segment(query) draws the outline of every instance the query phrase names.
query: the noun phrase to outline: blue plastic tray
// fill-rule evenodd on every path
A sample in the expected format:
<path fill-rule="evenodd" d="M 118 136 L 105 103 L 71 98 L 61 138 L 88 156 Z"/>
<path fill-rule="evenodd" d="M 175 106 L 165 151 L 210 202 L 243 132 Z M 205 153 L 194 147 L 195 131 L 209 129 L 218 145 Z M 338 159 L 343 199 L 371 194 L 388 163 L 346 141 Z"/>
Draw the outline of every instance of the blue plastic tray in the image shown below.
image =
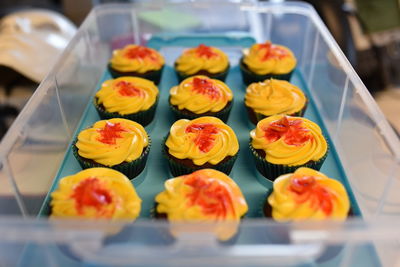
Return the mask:
<path fill-rule="evenodd" d="M 254 218 L 262 216 L 260 210 L 267 191 L 273 185 L 257 172 L 248 146 L 249 138 L 249 133 L 255 126 L 250 123 L 244 105 L 245 86 L 242 82 L 240 71 L 237 64 L 242 48 L 248 47 L 255 41 L 246 37 L 241 38 L 213 37 L 199 37 L 196 44 L 193 37 L 164 38 L 156 37 L 148 42 L 148 46 L 157 48 L 165 55 L 167 66 L 163 69 L 162 79 L 159 85 L 160 97 L 154 121 L 145 128 L 152 139 L 152 144 L 146 167 L 142 174 L 133 180 L 137 192 L 143 201 L 140 218 L 149 218 L 151 210 L 154 206 L 154 197 L 163 190 L 164 181 L 172 176 L 169 171 L 166 161 L 161 154 L 162 140 L 169 130 L 175 119 L 168 106 L 169 89 L 179 83 L 172 66 L 175 59 L 181 52 L 184 47 L 190 47 L 202 43 L 215 46 L 219 46 L 226 51 L 231 61 L 231 69 L 227 77 L 226 82 L 233 92 L 234 96 L 233 107 L 228 122 L 236 134 L 240 145 L 239 155 L 230 176 L 235 180 L 242 190 L 249 206 L 249 210 L 245 217 Z M 344 170 L 322 120 L 300 71 L 296 69 L 290 81 L 303 90 L 309 99 L 309 103 L 305 117 L 319 124 L 328 140 L 330 148 L 328 156 L 323 165 L 321 171 L 330 177 L 338 180 L 344 184 L 349 194 L 354 215 L 361 216 L 360 211 L 346 177 Z M 70 147 L 69 147 L 49 193 L 56 189 L 59 179 L 78 172 L 82 169 L 73 155 Z M 90 100 L 74 136 L 100 119 Z M 50 198 L 48 194 L 39 216 L 48 216 L 50 209 L 49 203 Z M 106 71 L 96 88 L 93 88 L 93 96 L 105 80 L 111 79 L 110 74 Z"/>

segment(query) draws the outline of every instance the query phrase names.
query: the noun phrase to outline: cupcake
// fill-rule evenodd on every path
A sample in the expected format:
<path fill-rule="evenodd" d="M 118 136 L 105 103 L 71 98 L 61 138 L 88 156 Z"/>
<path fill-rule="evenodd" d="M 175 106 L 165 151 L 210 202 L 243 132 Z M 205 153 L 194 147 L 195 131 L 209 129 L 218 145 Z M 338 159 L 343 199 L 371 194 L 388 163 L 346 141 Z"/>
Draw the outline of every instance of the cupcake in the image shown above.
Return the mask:
<path fill-rule="evenodd" d="M 81 131 L 72 147 L 73 153 L 83 169 L 94 167 L 109 167 L 123 173 L 131 179 L 139 175 L 144 169 L 150 149 L 150 139 L 142 125 L 126 119 L 115 118 L 113 119 L 97 121 L 93 126 Z"/>
<path fill-rule="evenodd" d="M 295 57 L 291 50 L 284 46 L 273 44 L 268 41 L 267 42 L 253 45 L 240 60 L 240 68 L 242 73 L 243 81 L 247 85 L 254 82 L 263 81 L 267 79 L 272 78 L 289 81 L 297 62 Z"/>
<path fill-rule="evenodd" d="M 303 92 L 296 86 L 286 81 L 273 79 L 269 79 L 262 82 L 254 83 L 251 84 L 247 87 L 245 97 L 245 105 L 247 109 L 250 121 L 256 124 L 262 119 L 274 115 L 283 114 L 293 116 L 302 116 L 306 108 L 307 100 Z"/>
<path fill-rule="evenodd" d="M 183 81 L 177 86 L 172 87 L 170 91 L 170 96 L 169 100 L 171 109 L 178 119 L 186 118 L 187 119 L 193 119 L 204 116 L 212 116 L 217 117 L 225 122 L 228 118 L 230 111 L 232 107 L 233 97 L 232 91 L 230 89 L 224 82 L 199 75 L 188 78 Z"/>
<path fill-rule="evenodd" d="M 171 172 L 173 176 L 178 176 L 194 172 L 196 170 L 207 168 L 216 169 L 225 173 L 229 174 L 237 157 L 239 149 L 239 144 L 236 136 L 232 129 L 218 118 L 212 117 L 201 117 L 193 120 L 182 119 L 175 122 L 172 126 L 164 144 L 164 154 L 168 161 Z"/>
<path fill-rule="evenodd" d="M 265 216 L 279 222 L 292 222 L 309 220 L 314 221 L 332 220 L 339 221 L 345 221 L 347 217 L 352 215 L 349 198 L 345 188 L 339 181 L 328 177 L 322 173 L 306 167 L 302 167 L 297 169 L 294 173 L 283 174 L 274 181 L 272 190 L 268 195 L 263 207 L 263 212 Z M 317 263 L 325 262 L 338 255 L 343 248 L 343 245 L 327 245 L 322 251 L 316 259 Z M 278 240 L 291 244 L 290 235 L 290 229 L 282 229 L 282 231 L 273 233 L 269 231 L 269 235 Z"/>
<path fill-rule="evenodd" d="M 91 168 L 79 172 L 76 174 L 62 178 L 58 183 L 58 187 L 55 191 L 51 193 L 51 218 L 79 218 L 96 219 L 119 220 L 134 220 L 139 216 L 141 208 L 141 201 L 129 179 L 120 172 L 107 168 Z"/>
<path fill-rule="evenodd" d="M 219 80 L 224 81 L 226 77 L 229 70 L 229 60 L 227 56 L 224 52 L 217 48 L 204 45 L 205 44 L 200 44 L 199 46 L 185 50 L 175 62 L 175 68 L 179 81 L 183 80 L 190 76 L 199 75 L 204 75 Z"/>
<path fill-rule="evenodd" d="M 275 115 L 264 119 L 258 122 L 256 128 L 250 132 L 251 139 L 250 146 L 255 162 L 257 170 L 266 178 L 272 181 L 282 174 L 291 173 L 300 167 L 308 167 L 317 170 L 321 167 L 327 155 L 328 149 L 328 145 L 319 126 L 313 122 L 307 119 L 299 117 L 292 117 L 284 115 Z"/>
<path fill-rule="evenodd" d="M 157 86 L 151 81 L 136 77 L 121 77 L 119 78 L 105 81 L 102 85 L 100 90 L 96 94 L 94 98 L 94 105 L 101 119 L 123 118 L 135 121 L 144 126 L 148 125 L 153 120 L 157 105 L 159 92 Z"/>
<path fill-rule="evenodd" d="M 157 204 L 156 209 L 156 217 L 167 218 L 169 222 L 218 222 L 220 223 L 210 225 L 220 241 L 225 241 L 232 238 L 236 234 L 240 219 L 244 216 L 248 209 L 245 198 L 237 184 L 229 177 L 223 173 L 212 169 L 202 169 L 189 174 L 169 179 L 165 183 L 165 190 L 157 195 L 155 199 Z M 179 226 L 172 227 L 172 234 L 179 232 Z M 225 224 L 219 222 L 226 222 Z"/>
<path fill-rule="evenodd" d="M 112 57 L 109 62 L 108 67 L 109 71 L 114 79 L 123 76 L 134 76 L 144 78 L 152 81 L 157 84 L 160 82 L 161 75 L 163 67 L 165 62 L 163 56 L 155 50 L 150 48 L 138 45 L 130 44 L 121 49 L 114 50 Z"/>
<path fill-rule="evenodd" d="M 270 217 L 277 221 L 323 220 L 328 219 L 343 221 L 347 218 L 350 210 L 350 201 L 344 186 L 338 181 L 330 178 L 320 172 L 306 167 L 302 167 L 297 169 L 294 173 L 283 174 L 276 179 L 273 183 L 273 190 L 268 197 L 263 209 L 265 216 Z"/>

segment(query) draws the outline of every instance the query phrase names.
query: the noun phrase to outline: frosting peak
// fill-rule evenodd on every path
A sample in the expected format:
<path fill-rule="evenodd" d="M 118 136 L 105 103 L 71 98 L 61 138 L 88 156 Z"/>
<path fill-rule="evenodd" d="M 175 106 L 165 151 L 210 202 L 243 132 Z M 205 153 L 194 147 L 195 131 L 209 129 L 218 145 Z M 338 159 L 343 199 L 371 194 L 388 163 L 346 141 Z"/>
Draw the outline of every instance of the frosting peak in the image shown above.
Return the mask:
<path fill-rule="evenodd" d="M 323 174 L 315 170 L 303 167 L 298 169 L 293 173 L 280 176 L 274 182 L 273 189 L 273 193 L 269 196 L 268 201 L 272 208 L 272 215 L 274 219 L 283 221 L 292 220 L 317 219 L 318 220 L 331 218 L 332 219 L 344 220 L 347 216 L 350 206 L 349 200 L 344 186 L 336 180 L 329 178 Z"/>
<path fill-rule="evenodd" d="M 66 218 L 72 218 L 76 217 L 98 219 L 124 219 L 133 220 L 137 218 L 141 209 L 141 201 L 129 179 L 121 173 L 112 169 L 106 168 L 89 168 L 72 175 L 60 179 L 57 189 L 51 193 L 51 205 L 52 209 L 51 213 L 51 217 Z"/>
<path fill-rule="evenodd" d="M 334 196 L 329 191 L 319 184 L 317 182 L 315 177 L 311 176 L 292 176 L 290 183 L 289 190 L 295 193 L 295 201 L 300 204 L 310 200 L 312 207 L 317 209 L 319 208 L 324 212 L 326 216 L 331 216 L 333 209 L 333 204 Z"/>
<path fill-rule="evenodd" d="M 186 181 L 183 183 L 191 188 L 191 192 L 187 193 L 186 197 L 188 200 L 187 205 L 189 207 L 197 205 L 197 206 L 201 207 L 201 212 L 206 216 L 215 216 L 216 219 L 220 218 L 225 219 L 228 215 L 235 217 L 236 213 L 233 204 L 231 193 L 224 183 L 214 178 L 205 176 L 203 173 L 194 173 L 191 175 L 187 176 Z"/>
<path fill-rule="evenodd" d="M 235 156 L 239 149 L 239 144 L 235 134 L 231 128 L 216 117 L 209 117 L 205 116 L 192 120 L 182 119 L 175 122 L 171 127 L 170 132 L 165 144 L 168 148 L 169 154 L 179 159 L 188 159 L 192 160 L 194 164 L 199 166 L 208 163 L 216 165 L 229 156 Z"/>
<path fill-rule="evenodd" d="M 256 113 L 262 114 L 264 116 L 269 116 L 279 114 L 284 114 L 291 115 L 300 111 L 306 106 L 306 98 L 303 92 L 296 86 L 286 81 L 280 80 L 271 79 L 261 82 L 253 83 L 246 88 L 245 101 L 246 106 L 252 109 Z"/>
<path fill-rule="evenodd" d="M 121 125 L 120 123 L 115 123 L 115 124 L 108 121 L 107 121 L 104 127 L 97 130 L 100 136 L 96 139 L 100 142 L 105 144 L 114 145 L 116 144 L 116 139 L 121 138 L 122 138 L 121 132 L 126 132 L 126 131 Z"/>
<path fill-rule="evenodd" d="M 219 49 L 214 47 L 206 46 L 204 44 L 200 44 L 198 47 L 190 48 L 184 51 L 176 61 L 175 64 L 177 71 L 181 72 L 187 75 L 194 75 L 202 70 L 212 74 L 224 72 L 229 66 L 229 61 L 227 55 L 223 51 Z"/>
<path fill-rule="evenodd" d="M 190 111 L 196 114 L 200 114 L 208 112 L 216 112 L 220 111 L 234 98 L 231 90 L 224 82 L 206 77 L 207 76 L 198 75 L 186 79 L 177 86 L 172 87 L 170 91 L 170 103 L 175 106 L 180 110 L 185 109 Z"/>
<path fill-rule="evenodd" d="M 267 126 L 262 127 L 264 133 L 264 137 L 271 143 L 276 141 L 282 138 L 285 143 L 289 145 L 301 146 L 306 142 L 312 139 L 314 137 L 310 134 L 310 130 L 302 126 L 303 122 L 301 119 L 294 119 L 289 121 L 285 115 L 281 119 L 272 122 Z"/>
<path fill-rule="evenodd" d="M 327 152 L 328 146 L 326 141 L 319 126 L 313 122 L 307 119 L 299 117 L 293 117 L 282 115 L 274 115 L 266 118 L 258 122 L 256 128 L 250 132 L 252 146 L 256 149 L 265 151 L 265 160 L 274 164 L 282 164 L 290 166 L 295 166 L 302 165 L 310 161 L 319 161 Z"/>
<path fill-rule="evenodd" d="M 138 45 L 128 45 L 123 48 L 115 50 L 113 51 L 113 55 L 110 62 L 112 68 L 121 72 L 129 72 L 146 73 L 146 72 L 159 70 L 164 64 L 164 58 L 156 50 L 142 46 Z"/>
<path fill-rule="evenodd" d="M 216 136 L 215 136 L 218 132 L 218 128 L 212 124 L 210 123 L 202 123 L 198 124 L 192 124 L 188 126 L 187 127 L 185 131 L 187 133 L 194 133 L 197 135 L 194 139 L 194 142 L 202 152 L 206 153 L 211 150 L 214 145 L 214 142 L 216 138 Z"/>
<path fill-rule="evenodd" d="M 255 44 L 250 48 L 248 53 L 244 56 L 243 61 L 248 68 L 253 72 L 259 75 L 272 74 L 285 74 L 291 72 L 295 67 L 297 63 L 296 59 L 292 52 L 286 47 L 279 45 L 272 44 L 269 42 L 259 44 Z"/>
<path fill-rule="evenodd" d="M 272 43 L 268 41 L 264 43 L 258 45 L 258 49 L 261 50 L 263 50 L 264 56 L 260 59 L 263 61 L 265 61 L 271 59 L 282 59 L 285 57 L 289 56 L 289 54 L 287 50 L 283 49 L 283 48 L 272 44 Z"/>
<path fill-rule="evenodd" d="M 78 214 L 83 214 L 85 207 L 93 207 L 99 214 L 101 211 L 101 207 L 107 205 L 111 203 L 113 199 L 111 193 L 101 182 L 98 178 L 94 177 L 89 177 L 80 182 L 74 189 L 74 192 L 71 197 L 75 200 L 77 210 Z M 114 211 L 113 209 L 109 211 L 112 213 Z"/>
<path fill-rule="evenodd" d="M 155 104 L 159 92 L 157 86 L 151 81 L 137 77 L 121 77 L 119 78 L 105 81 L 102 85 L 100 90 L 96 94 L 95 98 L 97 103 L 103 105 L 106 111 L 112 113 L 118 113 L 122 115 L 133 114 L 138 112 L 147 110 Z"/>
<path fill-rule="evenodd" d="M 168 179 L 165 183 L 165 190 L 156 196 L 157 208 L 157 212 L 166 214 L 170 222 L 195 221 L 200 222 L 204 221 L 209 222 L 223 222 L 221 221 L 233 222 L 233 224 L 219 224 L 215 225 L 214 231 L 220 239 L 226 240 L 233 236 L 237 230 L 238 223 L 243 215 L 247 212 L 248 208 L 246 201 L 240 189 L 232 179 L 223 173 L 219 171 L 211 169 L 201 169 L 190 174 Z"/>
<path fill-rule="evenodd" d="M 106 166 L 114 166 L 124 162 L 130 162 L 139 158 L 144 150 L 149 144 L 149 138 L 143 126 L 135 122 L 125 119 L 113 118 L 115 119 L 104 120 L 98 121 L 91 127 L 80 132 L 78 136 L 78 140 L 76 144 L 80 156 L 87 159 L 91 159 L 96 162 Z"/>
<path fill-rule="evenodd" d="M 218 88 L 208 79 L 198 77 L 194 77 L 193 80 L 193 86 L 192 90 L 197 93 L 205 95 L 212 99 L 220 99 L 218 98 L 222 95 L 221 94 Z"/>

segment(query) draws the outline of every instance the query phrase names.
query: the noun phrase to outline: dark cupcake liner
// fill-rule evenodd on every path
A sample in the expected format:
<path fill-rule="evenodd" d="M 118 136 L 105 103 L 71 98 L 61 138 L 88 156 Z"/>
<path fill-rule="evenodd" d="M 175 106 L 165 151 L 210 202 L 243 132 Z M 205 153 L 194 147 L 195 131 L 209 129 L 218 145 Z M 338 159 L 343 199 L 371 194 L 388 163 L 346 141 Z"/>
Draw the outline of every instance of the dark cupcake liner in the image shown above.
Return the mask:
<path fill-rule="evenodd" d="M 174 114 L 177 120 L 180 119 L 190 119 L 190 120 L 205 116 L 211 116 L 216 117 L 220 119 L 224 122 L 227 122 L 231 110 L 233 105 L 233 100 L 229 102 L 228 102 L 226 106 L 221 110 L 217 112 L 208 112 L 200 114 L 197 114 L 185 109 L 181 110 L 180 110 L 175 106 L 170 103 L 169 104 L 170 108 Z"/>
<path fill-rule="evenodd" d="M 145 73 L 131 72 L 123 72 L 116 70 L 112 68 L 110 62 L 107 67 L 108 67 L 108 70 L 113 78 L 117 78 L 125 76 L 129 76 L 138 77 L 153 81 L 155 84 L 159 84 L 159 83 L 161 79 L 162 71 L 164 67 L 164 64 L 159 70 L 149 71 Z"/>
<path fill-rule="evenodd" d="M 254 73 L 250 71 L 244 63 L 243 60 L 243 56 L 240 61 L 239 65 L 242 75 L 243 82 L 247 85 L 248 85 L 255 82 L 265 81 L 264 80 L 273 78 L 274 79 L 290 81 L 290 79 L 294 70 L 288 73 L 284 74 L 271 74 L 259 75 Z"/>
<path fill-rule="evenodd" d="M 245 105 L 248 115 L 250 121 L 255 125 L 261 120 L 270 116 L 276 115 L 278 114 L 272 114 L 268 116 L 265 115 L 260 113 L 256 113 L 254 110 L 249 107 Z M 308 101 L 307 101 L 303 108 L 299 111 L 291 114 L 287 114 L 288 116 L 303 117 L 308 105 L 307 106 Z"/>
<path fill-rule="evenodd" d="M 224 82 L 225 81 L 229 71 L 230 67 L 230 64 L 223 72 L 217 73 L 209 73 L 208 71 L 202 70 L 199 71 L 193 74 L 189 75 L 182 72 L 177 71 L 176 66 L 176 62 L 174 65 L 176 74 L 179 81 L 180 82 L 181 82 L 187 78 L 197 75 L 203 75 L 213 79 L 217 79 Z"/>
<path fill-rule="evenodd" d="M 158 104 L 159 96 L 157 96 L 155 103 L 147 110 L 146 110 L 131 114 L 122 115 L 116 112 L 107 112 L 104 107 L 104 106 L 97 103 L 97 99 L 98 98 L 94 97 L 93 103 L 96 109 L 96 110 L 102 120 L 103 119 L 122 118 L 131 120 L 136 122 L 140 124 L 144 127 L 151 123 L 154 118 L 155 114 Z"/>
<path fill-rule="evenodd" d="M 253 156 L 257 170 L 268 180 L 273 181 L 278 177 L 283 174 L 292 173 L 301 167 L 307 167 L 319 171 L 328 154 L 329 146 L 323 157 L 317 161 L 310 161 L 305 164 L 292 166 L 279 164 L 275 164 L 267 162 L 264 157 L 261 156 L 253 147 L 250 140 L 249 146 Z"/>
<path fill-rule="evenodd" d="M 177 162 L 170 156 L 168 152 L 168 148 L 165 144 L 166 141 L 168 137 L 169 136 L 165 137 L 162 143 L 162 152 L 164 157 L 168 160 L 168 164 L 172 175 L 174 176 L 172 177 L 177 177 L 183 175 L 189 174 L 195 171 L 202 169 L 209 168 L 217 170 L 229 175 L 237 158 L 238 154 L 239 153 L 237 153 L 229 159 L 220 163 L 216 165 L 198 166 L 194 167 L 190 166 L 187 166 L 181 163 Z"/>
<path fill-rule="evenodd" d="M 139 158 L 131 162 L 124 162 L 120 164 L 113 166 L 107 166 L 96 162 L 92 160 L 81 157 L 78 152 L 78 148 L 76 146 L 77 138 L 72 145 L 72 150 L 73 154 L 78 161 L 82 169 L 97 167 L 101 167 L 110 168 L 118 171 L 124 174 L 131 180 L 137 177 L 144 169 L 146 165 L 147 158 L 150 151 L 151 140 L 149 136 L 149 141 L 148 145 L 144 150 Z"/>

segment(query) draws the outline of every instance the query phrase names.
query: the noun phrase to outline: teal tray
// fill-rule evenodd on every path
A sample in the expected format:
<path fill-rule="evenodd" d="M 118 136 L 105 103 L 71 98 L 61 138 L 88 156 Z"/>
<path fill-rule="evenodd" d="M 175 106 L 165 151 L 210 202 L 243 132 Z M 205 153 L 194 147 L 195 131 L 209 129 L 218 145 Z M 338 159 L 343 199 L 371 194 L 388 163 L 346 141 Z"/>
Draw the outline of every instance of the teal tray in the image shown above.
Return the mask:
<path fill-rule="evenodd" d="M 237 136 L 240 146 L 239 154 L 230 176 L 240 187 L 250 208 L 245 218 L 255 218 L 263 216 L 260 210 L 265 199 L 266 193 L 273 185 L 257 172 L 248 146 L 249 132 L 255 127 L 249 121 L 244 104 L 245 89 L 237 62 L 243 47 L 248 47 L 251 43 L 249 37 L 231 39 L 227 37 L 201 37 L 199 43 L 216 46 L 220 45 L 228 50 L 228 56 L 233 57 L 231 61 L 231 69 L 227 77 L 226 82 L 233 92 L 234 96 L 233 107 L 227 124 L 232 127 Z M 165 54 L 167 65 L 163 71 L 161 81 L 159 85 L 160 97 L 154 121 L 145 128 L 152 139 L 152 144 L 146 167 L 142 174 L 132 181 L 142 201 L 142 206 L 140 218 L 150 218 L 155 196 L 164 189 L 164 181 L 171 177 L 166 161 L 161 153 L 162 141 L 168 132 L 175 119 L 168 106 L 169 89 L 178 84 L 174 70 L 171 66 L 176 55 L 180 53 L 184 47 L 194 46 L 193 37 L 163 38 L 157 37 L 149 41 L 148 46 L 156 47 L 160 50 L 167 49 Z M 305 113 L 305 117 L 317 123 L 321 128 L 329 143 L 330 148 L 328 156 L 323 165 L 321 171 L 330 177 L 334 178 L 343 183 L 349 194 L 352 209 L 354 216 L 361 216 L 361 214 L 341 163 L 331 140 L 330 135 L 321 118 L 318 110 L 300 71 L 296 69 L 292 75 L 291 82 L 303 90 L 309 99 L 309 104 Z M 56 189 L 60 178 L 80 172 L 81 168 L 77 161 L 74 157 L 70 145 L 40 212 L 39 216 L 47 216 L 50 212 L 50 193 Z M 89 102 L 74 136 L 100 119 L 91 101 Z M 93 96 L 105 80 L 111 79 L 111 75 L 106 71 L 95 89 L 93 87 Z"/>

